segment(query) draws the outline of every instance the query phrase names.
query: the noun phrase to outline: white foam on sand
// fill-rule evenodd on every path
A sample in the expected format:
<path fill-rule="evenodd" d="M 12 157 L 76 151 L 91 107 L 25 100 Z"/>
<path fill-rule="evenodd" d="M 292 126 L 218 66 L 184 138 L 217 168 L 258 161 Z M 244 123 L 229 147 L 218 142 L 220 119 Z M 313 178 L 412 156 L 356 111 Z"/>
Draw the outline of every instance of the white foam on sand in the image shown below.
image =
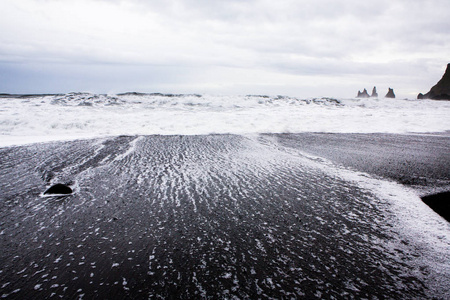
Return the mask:
<path fill-rule="evenodd" d="M 402 239 L 394 242 L 392 246 L 393 250 L 403 247 L 402 243 L 405 242 L 415 247 L 422 255 L 419 257 L 408 257 L 415 268 L 414 275 L 421 277 L 421 269 L 426 269 L 428 273 L 426 277 L 421 279 L 427 282 L 427 285 L 432 291 L 433 296 L 439 295 L 443 299 L 450 299 L 450 291 L 442 288 L 447 286 L 450 279 L 450 224 L 442 217 L 435 212 L 429 207 L 417 196 L 416 192 L 398 183 L 382 180 L 375 180 L 368 177 L 359 175 L 361 178 L 358 180 L 361 186 L 369 189 L 382 199 L 388 200 L 391 205 L 395 217 L 398 221 L 395 229 L 402 234 L 398 237 Z"/>
<path fill-rule="evenodd" d="M 390 246 L 393 252 L 403 248 L 405 253 L 414 248 L 421 256 L 409 256 L 409 265 L 414 266 L 413 275 L 421 277 L 431 291 L 432 296 L 438 295 L 441 299 L 450 299 L 450 290 L 443 289 L 450 280 L 450 224 L 442 217 L 435 212 L 422 201 L 414 190 L 390 180 L 376 178 L 366 173 L 336 166 L 332 162 L 322 158 L 318 162 L 317 157 L 301 152 L 305 156 L 310 158 L 312 164 L 330 174 L 348 181 L 353 182 L 362 188 L 371 192 L 381 201 L 386 201 L 393 213 L 391 222 L 396 226 L 392 229 L 399 234 Z M 422 276 L 424 268 L 428 273 L 426 277 Z"/>
<path fill-rule="evenodd" d="M 100 95 L 81 93 L 73 93 L 59 96 L 40 96 L 24 98 L 0 97 L 0 146 L 21 145 L 28 143 L 123 135 L 194 135 L 220 133 L 243 134 L 268 133 L 332 132 L 337 133 L 371 133 L 375 132 L 394 133 L 416 133 L 439 132 L 450 130 L 450 101 L 383 99 L 300 99 L 291 97 L 183 95 L 175 96 L 153 95 Z"/>
<path fill-rule="evenodd" d="M 420 278 L 430 290 L 430 298 L 438 296 L 439 299 L 450 299 L 450 290 L 442 287 L 447 287 L 450 280 L 450 224 L 442 217 L 436 213 L 422 201 L 414 190 L 393 181 L 377 177 L 335 164 L 329 160 L 309 154 L 297 149 L 279 146 L 276 139 L 266 136 L 248 136 L 249 139 L 256 140 L 265 145 L 302 159 L 302 164 L 318 169 L 329 175 L 352 183 L 371 194 L 374 195 L 373 200 L 389 220 L 383 222 L 387 227 L 379 230 L 389 231 L 390 241 L 386 240 L 382 248 L 391 250 L 392 259 L 397 259 L 399 264 L 404 264 L 403 258 L 408 260 L 408 266 L 412 267 L 409 274 L 402 274 L 406 276 L 412 276 Z M 370 222 L 372 220 L 364 220 Z"/>

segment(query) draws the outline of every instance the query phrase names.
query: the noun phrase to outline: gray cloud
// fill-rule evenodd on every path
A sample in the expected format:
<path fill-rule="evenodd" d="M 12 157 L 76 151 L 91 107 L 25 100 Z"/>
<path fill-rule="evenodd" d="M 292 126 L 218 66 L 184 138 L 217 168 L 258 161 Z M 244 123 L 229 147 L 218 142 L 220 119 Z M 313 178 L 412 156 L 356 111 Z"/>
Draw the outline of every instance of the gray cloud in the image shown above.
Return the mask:
<path fill-rule="evenodd" d="M 329 0 L 305 1 L 284 0 L 280 1 L 256 0 L 243 1 L 169 0 L 164 1 L 122 0 L 73 1 L 63 0 L 24 0 L 0 2 L 3 17 L 0 21 L 0 72 L 14 74 L 11 78 L 28 78 L 29 85 L 33 87 L 33 76 L 48 79 L 48 86 L 60 75 L 59 86 L 73 86 L 78 89 L 110 90 L 113 82 L 119 90 L 133 88 L 160 90 L 167 88 L 185 90 L 187 86 L 210 92 L 234 93 L 246 89 L 253 90 L 272 84 L 274 92 L 291 91 L 301 93 L 308 76 L 315 76 L 314 82 L 326 83 L 333 81 L 328 86 L 316 87 L 318 95 L 324 89 L 340 91 L 339 84 L 350 88 L 349 80 L 357 84 L 366 79 L 375 81 L 387 75 L 403 86 L 407 95 L 417 92 L 412 84 L 417 84 L 414 71 L 431 77 L 445 67 L 450 57 L 450 2 L 446 0 L 418 1 L 397 0 L 393 1 L 333 1 Z M 0 84 L 0 90 L 7 92 L 19 85 L 10 79 Z M 116 82 L 105 69 L 129 76 Z M 81 76 L 82 70 L 89 70 L 97 75 Z M 42 67 L 35 70 L 32 65 Z"/>

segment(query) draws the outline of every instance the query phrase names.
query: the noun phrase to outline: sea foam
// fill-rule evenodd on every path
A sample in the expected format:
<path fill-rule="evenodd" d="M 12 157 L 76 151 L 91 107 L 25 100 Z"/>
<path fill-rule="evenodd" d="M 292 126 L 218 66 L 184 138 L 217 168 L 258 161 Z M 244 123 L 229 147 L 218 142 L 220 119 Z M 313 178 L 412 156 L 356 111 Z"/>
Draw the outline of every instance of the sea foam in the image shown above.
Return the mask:
<path fill-rule="evenodd" d="M 321 132 L 338 133 L 412 133 L 441 132 L 450 130 L 450 102 L 445 101 L 396 99 L 344 99 L 322 98 L 302 99 L 283 96 L 231 96 L 147 94 L 131 93 L 113 95 L 104 95 L 85 93 L 70 93 L 61 95 L 5 96 L 0 97 L 0 146 L 5 146 L 48 141 L 123 135 L 180 135 L 279 133 Z"/>

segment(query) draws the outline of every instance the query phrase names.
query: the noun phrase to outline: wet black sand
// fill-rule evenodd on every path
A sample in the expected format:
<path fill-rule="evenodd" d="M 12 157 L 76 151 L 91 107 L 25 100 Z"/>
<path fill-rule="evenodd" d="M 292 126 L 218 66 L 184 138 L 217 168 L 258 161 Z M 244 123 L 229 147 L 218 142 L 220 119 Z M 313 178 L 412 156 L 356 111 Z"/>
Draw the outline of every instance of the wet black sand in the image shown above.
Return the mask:
<path fill-rule="evenodd" d="M 316 160 L 301 155 L 302 150 L 366 172 L 401 180 L 406 172 L 419 192 L 432 186 L 443 189 L 448 182 L 448 138 L 405 137 L 390 135 L 267 135 L 248 137 L 234 135 L 121 137 L 106 139 L 40 144 L 0 149 L 0 297 L 13 299 L 80 298 L 90 299 L 207 298 L 275 298 L 380 298 L 447 298 L 450 275 L 446 250 L 448 231 L 443 233 L 444 251 L 423 246 L 399 229 L 399 219 L 390 202 L 357 183 L 336 176 Z M 66 183 L 74 189 L 74 194 L 66 197 L 41 197 L 42 192 L 54 183 Z"/>
<path fill-rule="evenodd" d="M 450 222 L 450 132 L 443 133 L 417 134 L 340 134 L 318 133 L 290 134 L 276 135 L 281 144 L 301 150 L 313 155 L 325 158 L 342 165 L 360 171 L 391 179 L 415 189 L 424 202 L 444 218 Z"/>
<path fill-rule="evenodd" d="M 450 190 L 450 132 L 445 133 L 425 134 L 412 134 L 408 135 L 398 134 L 341 134 L 319 133 L 287 134 L 275 135 L 282 145 L 299 149 L 313 155 L 325 158 L 342 165 L 361 171 L 392 179 L 417 190 L 421 196 L 429 195 L 437 191 L 443 191 Z"/>

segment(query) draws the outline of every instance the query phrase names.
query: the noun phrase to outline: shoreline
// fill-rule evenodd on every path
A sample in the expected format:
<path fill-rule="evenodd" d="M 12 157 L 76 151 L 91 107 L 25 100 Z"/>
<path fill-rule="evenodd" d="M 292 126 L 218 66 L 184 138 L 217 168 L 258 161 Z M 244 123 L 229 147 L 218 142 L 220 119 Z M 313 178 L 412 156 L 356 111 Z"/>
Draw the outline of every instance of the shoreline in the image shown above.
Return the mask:
<path fill-rule="evenodd" d="M 220 133 L 184 135 L 163 134 L 143 135 L 121 135 L 82 137 L 78 136 L 68 137 L 57 136 L 53 137 L 32 137 L 36 140 L 28 139 L 12 145 L 0 145 L 0 149 L 28 147 L 35 145 L 43 145 L 51 143 L 69 143 L 111 140 L 121 137 L 141 137 L 164 136 L 169 138 L 176 136 L 264 136 L 274 137 L 282 145 L 289 148 L 328 160 L 337 165 L 370 174 L 374 176 L 394 181 L 410 188 L 436 212 L 449 221 L 450 209 L 449 205 L 442 202 L 450 202 L 449 199 L 445 200 L 441 195 L 449 195 L 450 189 L 450 151 L 450 131 L 438 132 L 380 133 L 340 133 L 318 132 L 292 133 L 264 133 L 242 134 Z M 436 197 L 437 200 L 430 201 L 430 197 Z M 431 207 L 430 203 L 436 203 L 435 207 Z"/>
<path fill-rule="evenodd" d="M 130 134 L 95 136 L 45 136 L 27 137 L 23 139 L 19 136 L 15 136 L 21 141 L 0 143 L 0 150 L 5 150 L 9 148 L 17 148 L 36 147 L 52 144 L 90 143 L 92 142 L 114 140 L 118 138 L 155 137 L 177 137 L 240 136 L 245 137 L 266 136 L 274 138 L 284 147 L 293 148 L 306 154 L 326 159 L 338 165 L 387 179 L 393 180 L 399 183 L 412 188 L 418 192 L 420 197 L 426 196 L 431 194 L 450 191 L 450 151 L 450 130 L 441 132 L 375 133 L 356 133 L 312 132 L 288 133 L 249 133 L 245 134 L 223 133 L 199 134 L 160 134 L 138 135 Z"/>
<path fill-rule="evenodd" d="M 385 178 L 393 180 L 399 183 L 410 187 L 417 191 L 420 197 L 431 194 L 450 190 L 450 143 L 450 131 L 436 134 L 401 134 L 379 133 L 366 134 L 354 133 L 307 133 L 274 135 L 283 146 L 295 148 L 309 154 L 327 159 L 339 165 Z"/>
<path fill-rule="evenodd" d="M 282 132 L 268 132 L 228 133 L 215 133 L 193 134 L 122 134 L 100 135 L 87 136 L 79 135 L 68 136 L 58 135 L 26 136 L 13 135 L 0 135 L 2 137 L 2 141 L 0 141 L 0 149 L 3 148 L 27 146 L 35 144 L 41 144 L 59 142 L 70 142 L 86 140 L 107 139 L 112 139 L 116 137 L 123 136 L 165 136 L 169 137 L 174 136 L 196 136 L 219 135 L 234 135 L 243 136 L 266 135 L 286 135 L 291 134 L 295 135 L 320 134 L 349 135 L 353 134 L 358 135 L 377 135 L 381 134 L 388 135 L 422 136 L 437 136 L 450 137 L 450 130 L 445 131 L 419 132 L 390 133 L 382 132 L 300 132 L 295 133 L 291 132 L 286 133 Z"/>
<path fill-rule="evenodd" d="M 417 191 L 420 197 L 427 196 L 431 194 L 450 191 L 450 151 L 450 130 L 445 132 L 375 133 L 340 133 L 318 132 L 288 133 L 258 133 L 244 134 L 222 133 L 184 135 L 170 134 L 132 135 L 114 135 L 85 137 L 81 136 L 64 137 L 60 136 L 14 137 L 15 142 L 0 143 L 0 149 L 28 147 L 35 145 L 43 145 L 51 143 L 72 143 L 81 141 L 112 140 L 118 137 L 161 136 L 171 137 L 178 136 L 253 136 L 257 135 L 275 137 L 283 146 L 296 149 L 302 152 L 329 160 L 336 164 L 384 178 L 389 179 L 410 187 Z"/>
<path fill-rule="evenodd" d="M 290 134 L 276 135 L 277 140 L 286 147 L 291 147 L 309 154 L 327 159 L 338 165 L 394 181 L 410 188 L 436 213 L 450 223 L 450 151 L 450 131 L 438 134 L 387 134 L 383 133 L 375 134 L 336 134 L 322 133 Z"/>

